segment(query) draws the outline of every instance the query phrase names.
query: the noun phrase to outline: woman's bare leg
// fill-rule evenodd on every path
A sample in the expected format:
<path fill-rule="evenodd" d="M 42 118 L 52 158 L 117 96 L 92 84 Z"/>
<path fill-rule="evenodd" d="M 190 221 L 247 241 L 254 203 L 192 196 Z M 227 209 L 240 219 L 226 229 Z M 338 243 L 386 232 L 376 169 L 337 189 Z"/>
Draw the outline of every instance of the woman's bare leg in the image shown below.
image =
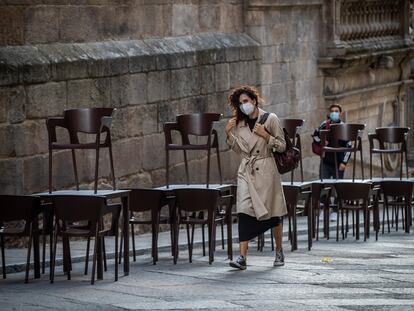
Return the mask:
<path fill-rule="evenodd" d="M 247 255 L 248 245 L 248 241 L 241 241 L 240 244 L 240 255 L 244 257 L 245 259 Z"/>
<path fill-rule="evenodd" d="M 282 248 L 282 240 L 283 234 L 282 227 L 281 223 L 273 228 L 273 234 L 275 238 L 276 247 L 276 251 L 280 251 Z"/>

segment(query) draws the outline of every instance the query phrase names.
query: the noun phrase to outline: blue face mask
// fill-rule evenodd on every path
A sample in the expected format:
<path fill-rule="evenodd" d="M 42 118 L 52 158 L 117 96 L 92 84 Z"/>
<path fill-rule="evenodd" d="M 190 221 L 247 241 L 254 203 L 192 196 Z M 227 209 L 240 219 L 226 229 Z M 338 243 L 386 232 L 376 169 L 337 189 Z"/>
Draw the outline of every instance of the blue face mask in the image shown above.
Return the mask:
<path fill-rule="evenodd" d="M 340 120 L 340 116 L 339 112 L 331 112 L 329 116 L 329 117 L 331 121 L 336 122 Z"/>

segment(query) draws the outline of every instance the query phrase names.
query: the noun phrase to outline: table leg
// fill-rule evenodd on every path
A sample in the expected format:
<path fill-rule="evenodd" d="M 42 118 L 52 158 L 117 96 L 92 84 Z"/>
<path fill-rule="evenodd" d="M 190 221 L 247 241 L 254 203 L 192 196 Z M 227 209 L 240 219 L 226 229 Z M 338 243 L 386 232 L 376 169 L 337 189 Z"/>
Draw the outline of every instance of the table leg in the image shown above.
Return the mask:
<path fill-rule="evenodd" d="M 311 196 L 312 196 L 310 204 L 308 204 L 308 248 L 309 252 L 311 250 L 313 241 L 312 240 L 315 234 L 314 223 L 314 217 L 315 219 L 314 210 L 315 212 L 314 205 L 315 205 L 313 191 L 312 192 Z M 318 202 L 315 203 L 318 204 Z"/>
<path fill-rule="evenodd" d="M 97 241 L 94 242 L 97 243 L 97 253 L 96 257 L 97 263 L 96 262 L 97 272 L 97 279 L 102 281 L 103 277 L 103 237 L 101 237 L 99 236 Z"/>
<path fill-rule="evenodd" d="M 33 236 L 33 244 L 34 262 L 34 272 L 35 278 L 40 278 L 40 254 L 39 235 L 39 231 L 38 220 L 37 217 L 33 223 L 33 230 L 35 233 Z"/>
<path fill-rule="evenodd" d="M 231 260 L 233 260 L 232 240 L 232 214 L 231 212 L 232 208 L 232 204 L 231 201 L 227 207 L 226 206 L 227 230 L 227 236 L 228 258 Z"/>
<path fill-rule="evenodd" d="M 129 232 L 128 228 L 129 226 L 128 222 L 129 218 L 128 216 L 129 214 L 129 195 L 122 198 L 123 222 L 123 232 L 124 252 L 124 274 L 125 276 L 129 275 Z"/>

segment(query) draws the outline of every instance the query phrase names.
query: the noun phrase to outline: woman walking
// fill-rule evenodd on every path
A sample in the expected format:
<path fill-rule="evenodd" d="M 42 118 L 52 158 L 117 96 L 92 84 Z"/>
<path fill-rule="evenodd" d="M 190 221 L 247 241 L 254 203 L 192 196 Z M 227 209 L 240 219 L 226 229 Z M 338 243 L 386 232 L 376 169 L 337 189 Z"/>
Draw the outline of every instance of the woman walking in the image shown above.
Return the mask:
<path fill-rule="evenodd" d="M 234 261 L 230 262 L 230 266 L 242 270 L 246 269 L 248 241 L 272 228 L 276 243 L 276 250 L 274 266 L 284 266 L 284 255 L 282 247 L 282 229 L 283 217 L 287 212 L 280 175 L 272 154 L 272 149 L 282 153 L 286 149 L 285 137 L 278 118 L 273 112 L 269 115 L 265 123 L 261 124 L 260 120 L 266 112 L 257 106 L 262 100 L 257 90 L 249 86 L 243 86 L 234 89 L 228 98 L 228 102 L 234 113 L 234 117 L 229 120 L 225 129 L 228 144 L 232 150 L 241 155 L 242 159 L 238 170 L 237 183 L 237 205 L 240 252 L 240 256 Z"/>

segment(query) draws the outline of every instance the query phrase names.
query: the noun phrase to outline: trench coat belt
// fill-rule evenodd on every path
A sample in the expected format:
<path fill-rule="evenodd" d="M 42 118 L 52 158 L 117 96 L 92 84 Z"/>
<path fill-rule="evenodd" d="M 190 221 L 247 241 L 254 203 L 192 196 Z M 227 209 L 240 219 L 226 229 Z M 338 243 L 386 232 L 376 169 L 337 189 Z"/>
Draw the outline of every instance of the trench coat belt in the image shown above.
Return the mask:
<path fill-rule="evenodd" d="M 250 170 L 250 173 L 253 174 L 254 172 L 254 166 L 256 161 L 273 157 L 270 155 L 261 155 L 257 156 L 255 155 L 250 157 L 246 157 L 243 159 L 247 159 L 246 160 L 245 164 L 247 169 L 247 166 Z"/>

